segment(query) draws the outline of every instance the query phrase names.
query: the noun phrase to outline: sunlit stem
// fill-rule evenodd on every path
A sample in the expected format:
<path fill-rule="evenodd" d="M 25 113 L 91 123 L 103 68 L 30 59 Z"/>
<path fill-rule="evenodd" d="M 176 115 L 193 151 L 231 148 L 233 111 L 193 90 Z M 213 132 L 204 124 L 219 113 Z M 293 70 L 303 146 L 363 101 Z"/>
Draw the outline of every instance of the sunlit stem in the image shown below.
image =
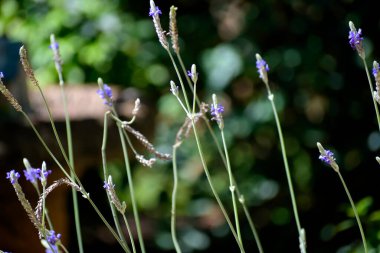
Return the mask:
<path fill-rule="evenodd" d="M 116 233 L 104 217 L 95 204 L 91 199 L 89 195 L 84 189 L 84 188 L 79 179 L 74 173 L 76 179 L 83 195 L 90 203 L 96 212 L 103 222 L 107 227 L 118 242 L 124 250 L 125 252 L 130 253 L 130 252 L 125 246 L 120 239 Z M 22 110 L 21 112 L 30 125 L 41 143 L 50 156 L 65 175 L 68 179 L 74 183 L 75 183 L 63 167 L 58 160 L 54 155 L 43 139 L 26 113 Z"/>
<path fill-rule="evenodd" d="M 66 130 L 69 159 L 70 165 L 75 171 L 74 160 L 73 147 L 72 138 L 72 134 L 71 127 L 70 118 L 67 105 L 67 97 L 65 93 L 63 75 L 62 77 L 62 72 L 57 70 L 58 74 L 62 100 L 63 101 L 63 105 L 65 117 Z M 72 188 L 72 194 L 74 214 L 75 225 L 78 244 L 79 252 L 82 253 L 84 252 L 83 247 L 82 235 L 81 231 L 80 220 L 78 200 L 77 194 L 76 190 Z M 72 170 L 71 169 L 70 174 L 71 178 L 74 180 L 75 176 Z"/>
<path fill-rule="evenodd" d="M 138 237 L 141 250 L 142 253 L 145 253 L 145 247 L 141 229 L 141 225 L 135 196 L 132 175 L 130 166 L 129 161 L 127 147 L 124 136 L 123 135 L 123 129 L 120 123 L 117 124 L 120 139 L 121 141 L 124 159 L 127 175 L 129 187 L 132 206 Z M 112 110 L 115 116 L 117 116 L 117 114 L 114 108 Z"/>
<path fill-rule="evenodd" d="M 359 228 L 363 245 L 365 253 L 368 253 L 367 243 L 366 240 L 363 230 L 362 226 L 357 210 L 353 201 L 350 193 L 340 172 L 338 170 L 337 172 L 344 188 L 349 200 L 355 215 Z"/>
<path fill-rule="evenodd" d="M 107 111 L 104 116 L 104 122 L 103 137 L 101 151 L 102 155 L 103 171 L 104 181 L 106 182 L 109 174 L 107 165 L 106 152 L 107 139 L 108 133 L 107 135 L 108 129 L 108 116 L 111 112 Z M 120 224 L 115 208 L 111 201 L 109 194 L 107 194 L 108 200 L 111 210 L 114 221 L 118 235 L 122 242 L 127 246 Z"/>

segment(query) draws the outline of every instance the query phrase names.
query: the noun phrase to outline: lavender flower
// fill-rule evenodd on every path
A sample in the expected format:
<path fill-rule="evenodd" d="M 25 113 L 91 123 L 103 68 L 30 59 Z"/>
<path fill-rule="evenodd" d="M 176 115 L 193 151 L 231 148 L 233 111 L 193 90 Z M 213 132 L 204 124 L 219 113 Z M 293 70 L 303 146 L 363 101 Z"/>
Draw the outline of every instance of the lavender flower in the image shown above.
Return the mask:
<path fill-rule="evenodd" d="M 380 67 L 377 61 L 375 61 L 374 60 L 373 65 L 372 73 L 375 78 L 377 78 L 378 72 L 379 74 Z"/>
<path fill-rule="evenodd" d="M 23 170 L 23 171 L 26 179 L 32 183 L 34 184 L 38 180 L 41 178 L 41 169 L 37 168 L 29 168 L 31 169 Z"/>
<path fill-rule="evenodd" d="M 154 6 L 156 7 L 154 8 L 151 7 L 149 12 L 149 16 L 152 17 L 157 15 L 161 15 L 162 13 L 158 6 Z"/>
<path fill-rule="evenodd" d="M 109 183 L 106 181 L 104 181 L 104 183 L 103 188 L 107 190 L 113 189 L 115 186 L 115 184 Z"/>
<path fill-rule="evenodd" d="M 178 96 L 179 91 L 179 87 L 174 83 L 175 82 L 171 80 L 170 83 L 170 87 L 171 85 L 170 91 L 171 91 L 173 95 Z"/>
<path fill-rule="evenodd" d="M 268 85 L 268 79 L 267 72 L 269 71 L 269 67 L 267 63 L 262 58 L 259 54 L 256 54 L 256 67 L 259 74 L 259 77 L 263 80 L 266 85 Z"/>
<path fill-rule="evenodd" d="M 349 42 L 350 44 L 353 49 L 356 49 L 356 46 L 360 44 L 361 43 L 363 39 L 362 36 L 362 32 L 360 28 L 358 31 L 350 30 L 349 33 Z"/>
<path fill-rule="evenodd" d="M 61 234 L 57 234 L 57 236 L 54 230 L 50 230 L 48 234 L 46 240 L 47 238 L 47 240 L 50 245 L 56 245 L 56 244 L 61 238 Z"/>
<path fill-rule="evenodd" d="M 54 50 L 58 50 L 59 49 L 59 45 L 58 42 L 54 42 L 50 44 L 49 47 L 51 49 L 54 51 Z"/>
<path fill-rule="evenodd" d="M 109 105 L 107 106 L 112 106 L 112 90 L 107 84 L 103 84 L 103 87 L 97 90 L 97 94 L 104 100 L 104 104 Z"/>
<path fill-rule="evenodd" d="M 362 40 L 363 42 L 362 31 L 361 29 L 357 30 L 356 29 L 352 21 L 349 21 L 349 27 L 350 29 L 348 39 L 349 37 L 349 43 L 352 48 L 358 52 L 359 56 L 363 59 L 365 58 L 365 52 L 364 50 Z"/>
<path fill-rule="evenodd" d="M 12 170 L 8 172 L 7 173 L 6 179 L 10 179 L 11 184 L 15 184 L 17 181 L 19 177 L 20 179 L 20 174 L 14 170 Z"/>
<path fill-rule="evenodd" d="M 331 166 L 332 161 L 335 161 L 335 158 L 333 152 L 329 150 L 325 150 L 325 155 L 322 155 L 322 153 L 319 157 L 320 160 L 326 164 L 330 166 Z"/>
<path fill-rule="evenodd" d="M 223 129 L 224 125 L 222 112 L 223 113 L 224 111 L 224 107 L 220 104 L 217 103 L 217 98 L 215 94 L 212 95 L 213 103 L 212 105 L 211 103 L 211 107 L 210 112 L 213 117 L 212 116 L 211 120 L 215 120 L 217 122 L 220 129 Z"/>
<path fill-rule="evenodd" d="M 339 172 L 339 167 L 335 160 L 335 158 L 333 152 L 329 150 L 325 150 L 322 145 L 318 142 L 317 141 L 317 146 L 319 150 L 320 154 L 319 159 L 327 165 L 331 167 L 337 172 Z"/>

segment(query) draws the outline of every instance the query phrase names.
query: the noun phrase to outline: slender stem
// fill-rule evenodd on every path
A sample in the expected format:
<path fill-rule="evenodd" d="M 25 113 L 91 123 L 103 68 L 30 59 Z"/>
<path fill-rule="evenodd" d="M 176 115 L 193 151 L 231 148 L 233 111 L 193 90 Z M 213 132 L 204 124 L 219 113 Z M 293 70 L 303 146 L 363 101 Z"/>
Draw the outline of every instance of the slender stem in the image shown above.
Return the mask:
<path fill-rule="evenodd" d="M 220 199 L 219 195 L 215 189 L 208 169 L 206 164 L 201 146 L 198 135 L 194 120 L 192 119 L 192 125 L 197 145 L 203 167 L 204 170 L 211 189 L 218 204 L 226 220 L 235 239 L 241 251 L 242 252 L 246 252 L 245 251 L 242 244 L 241 244 L 233 225 L 225 209 L 223 204 Z"/>
<path fill-rule="evenodd" d="M 124 222 L 126 226 L 130 239 L 132 247 L 133 253 L 136 253 L 135 243 L 134 242 L 133 235 L 131 231 L 131 229 L 129 225 L 128 220 L 127 221 L 126 217 L 124 213 L 122 214 L 124 221 Z"/>
<path fill-rule="evenodd" d="M 344 188 L 349 200 L 355 215 L 359 228 L 363 245 L 365 253 L 368 253 L 367 245 L 365 236 L 363 230 L 361 222 L 356 208 L 349 191 L 342 176 L 340 172 L 339 171 L 337 172 Z"/>
<path fill-rule="evenodd" d="M 264 252 L 257 232 L 253 222 L 248 210 L 247 206 L 245 204 L 245 200 L 243 195 L 241 195 L 237 186 L 236 190 L 237 189 L 236 193 L 243 208 L 245 215 L 247 219 L 252 232 L 256 242 L 259 252 L 262 253 Z"/>
<path fill-rule="evenodd" d="M 229 177 L 230 187 L 231 194 L 232 198 L 233 207 L 235 220 L 235 225 L 238 237 L 241 244 L 243 245 L 242 240 L 240 228 L 240 226 L 238 214 L 238 210 L 236 201 L 236 197 L 234 193 L 236 189 L 234 180 L 233 179 L 230 161 L 229 158 L 228 150 L 226 144 L 225 138 L 224 131 L 225 130 L 221 129 L 222 142 L 223 144 L 225 155 L 227 163 L 227 169 Z"/>
<path fill-rule="evenodd" d="M 379 129 L 380 132 L 380 116 L 378 106 L 374 96 L 374 91 L 371 78 L 369 72 L 367 64 L 365 60 L 365 58 L 362 58 L 365 68 L 366 73 L 368 80 L 369 85 L 370 87 L 371 95 L 373 102 L 376 114 L 377 121 Z"/>
<path fill-rule="evenodd" d="M 104 180 L 106 183 L 107 179 L 107 175 L 109 175 L 107 164 L 106 153 L 107 135 L 108 137 L 107 131 L 108 133 L 108 116 L 110 113 L 109 111 L 105 113 L 104 118 L 104 122 L 103 137 L 101 151 L 102 155 L 103 171 Z M 108 202 L 110 206 L 112 215 L 116 228 L 119 237 L 123 243 L 127 246 L 120 224 L 115 208 L 111 201 L 109 194 L 106 194 L 108 199 Z"/>
<path fill-rule="evenodd" d="M 140 246 L 142 253 L 145 253 L 145 249 L 144 242 L 141 230 L 141 226 L 135 196 L 133 182 L 132 177 L 131 170 L 128 157 L 127 147 L 124 136 L 123 135 L 123 130 L 120 124 L 117 124 L 118 128 L 119 136 L 121 141 L 123 153 L 126 169 L 129 186 L 130 194 L 135 222 L 136 224 L 136 228 L 140 245 Z"/>
<path fill-rule="evenodd" d="M 59 79 L 62 101 L 63 101 L 63 105 L 65 117 L 66 130 L 68 150 L 69 156 L 69 161 L 71 166 L 75 171 L 74 162 L 73 146 L 72 139 L 72 134 L 71 127 L 70 118 L 67 105 L 67 98 L 65 93 L 63 77 L 62 78 L 62 74 L 59 70 L 58 73 Z M 73 188 L 70 190 L 72 191 L 72 195 L 74 214 L 75 225 L 78 245 L 79 251 L 80 253 L 84 253 L 82 236 L 80 222 L 78 199 L 76 190 Z M 75 176 L 73 172 L 74 171 L 70 171 L 70 175 L 73 180 L 74 180 Z"/>
<path fill-rule="evenodd" d="M 171 219 L 171 233 L 174 246 L 177 253 L 182 253 L 182 252 L 179 245 L 176 234 L 176 199 L 178 184 L 177 165 L 176 154 L 177 146 L 175 145 L 174 144 L 172 153 L 173 165 L 173 182 L 172 200 Z"/>
<path fill-rule="evenodd" d="M 274 103 L 274 96 L 271 92 L 267 83 L 268 95 L 268 99 L 270 100 L 275 118 L 275 120 L 278 132 L 281 148 L 283 160 L 285 168 L 288 185 L 290 193 L 293 210 L 299 235 L 301 235 L 301 228 L 295 197 L 293 186 L 290 173 L 288 162 L 287 158 L 285 145 L 280 122 L 278 117 L 277 110 Z"/>
<path fill-rule="evenodd" d="M 125 247 L 118 236 L 99 210 L 95 204 L 91 199 L 89 196 L 89 194 L 85 191 L 83 186 L 80 181 L 75 174 L 76 180 L 77 180 L 80 187 L 81 191 L 90 203 L 98 215 L 110 231 L 121 246 L 125 251 L 125 252 L 130 253 L 130 251 L 126 248 Z M 75 183 L 54 155 L 41 136 L 28 116 L 24 111 L 20 111 L 26 119 L 30 125 L 43 146 L 50 156 L 65 175 L 68 179 Z"/>

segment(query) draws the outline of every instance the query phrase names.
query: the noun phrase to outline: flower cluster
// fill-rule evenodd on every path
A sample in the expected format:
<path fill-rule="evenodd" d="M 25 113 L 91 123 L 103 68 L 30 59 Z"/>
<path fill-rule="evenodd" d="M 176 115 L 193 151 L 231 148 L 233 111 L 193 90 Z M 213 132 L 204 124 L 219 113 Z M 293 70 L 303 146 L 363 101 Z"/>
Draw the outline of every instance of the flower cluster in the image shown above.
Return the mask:
<path fill-rule="evenodd" d="M 362 32 L 362 30 L 361 29 L 357 30 L 356 29 L 353 23 L 354 22 L 349 21 L 349 27 L 350 29 L 348 39 L 349 39 L 349 43 L 352 48 L 358 52 L 359 56 L 363 59 L 365 58 L 365 53 L 362 41 L 363 41 Z"/>
<path fill-rule="evenodd" d="M 12 170 L 8 172 L 7 172 L 6 176 L 7 174 L 6 178 L 10 180 L 11 184 L 15 184 L 17 181 L 19 177 L 20 179 L 20 174 L 14 170 Z"/>
<path fill-rule="evenodd" d="M 104 100 L 104 104 L 109 105 L 107 106 L 111 106 L 113 105 L 112 98 L 112 89 L 106 84 L 104 84 L 103 87 L 97 90 L 97 94 Z"/>
<path fill-rule="evenodd" d="M 61 234 L 56 234 L 54 230 L 50 230 L 49 232 L 48 230 L 48 234 L 46 238 L 46 239 L 49 245 L 44 247 L 46 247 L 45 253 L 59 253 L 57 243 L 61 238 Z"/>
<path fill-rule="evenodd" d="M 318 148 L 320 153 L 319 159 L 327 165 L 334 169 L 337 172 L 339 172 L 339 167 L 335 160 L 336 160 L 332 151 L 325 149 L 324 149 L 322 145 L 318 142 L 317 145 Z"/>
<path fill-rule="evenodd" d="M 163 14 L 162 13 L 158 6 L 153 7 L 155 8 L 152 7 L 150 8 L 149 15 L 151 17 L 159 15 Z"/>
<path fill-rule="evenodd" d="M 116 184 L 109 183 L 106 181 L 104 181 L 104 183 L 103 188 L 107 190 L 114 189 L 115 185 Z"/>
<path fill-rule="evenodd" d="M 260 79 L 262 79 L 266 85 L 268 82 L 268 78 L 267 73 L 270 69 L 269 70 L 269 65 L 267 64 L 265 60 L 263 60 L 261 56 L 258 54 L 256 54 L 256 67 L 259 74 Z"/>

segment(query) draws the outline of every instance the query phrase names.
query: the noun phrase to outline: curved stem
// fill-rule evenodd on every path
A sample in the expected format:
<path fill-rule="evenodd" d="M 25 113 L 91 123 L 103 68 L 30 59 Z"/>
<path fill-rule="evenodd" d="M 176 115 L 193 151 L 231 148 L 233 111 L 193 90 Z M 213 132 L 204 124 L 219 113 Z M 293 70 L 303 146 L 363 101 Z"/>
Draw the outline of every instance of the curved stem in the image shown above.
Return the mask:
<path fill-rule="evenodd" d="M 131 231 L 131 229 L 129 225 L 128 220 L 127 221 L 126 217 L 124 213 L 122 214 L 124 222 L 126 226 L 130 239 L 132 247 L 133 253 L 136 253 L 135 243 L 134 242 L 133 235 Z"/>
<path fill-rule="evenodd" d="M 363 230 L 361 222 L 356 208 L 349 191 L 342 176 L 340 172 L 339 171 L 337 172 L 340 179 L 344 188 L 349 200 L 355 215 L 356 220 L 358 224 L 360 232 L 363 245 L 365 253 L 368 253 L 367 245 L 365 236 Z"/>

